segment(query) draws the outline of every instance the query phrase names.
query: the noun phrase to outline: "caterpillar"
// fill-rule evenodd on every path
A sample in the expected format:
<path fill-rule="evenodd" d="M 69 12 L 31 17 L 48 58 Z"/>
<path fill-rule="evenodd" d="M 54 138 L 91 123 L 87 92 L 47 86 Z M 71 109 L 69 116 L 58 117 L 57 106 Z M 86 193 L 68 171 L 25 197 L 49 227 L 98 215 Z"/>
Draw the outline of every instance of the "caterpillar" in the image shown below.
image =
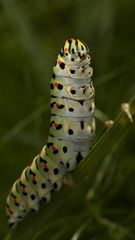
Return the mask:
<path fill-rule="evenodd" d="M 96 126 L 95 123 L 94 112 L 95 108 L 94 99 L 95 92 L 91 78 L 93 71 L 92 67 L 90 65 L 90 57 L 88 48 L 85 43 L 82 42 L 78 39 L 72 38 L 65 41 L 64 47 L 61 50 L 54 67 L 50 85 L 51 99 L 50 106 L 51 110 L 50 127 L 49 134 L 46 145 L 42 149 L 41 151 L 27 167 L 23 171 L 19 179 L 15 181 L 7 198 L 6 207 L 6 215 L 7 213 L 9 227 L 15 227 L 24 217 L 30 210 L 37 211 L 39 207 L 39 202 L 42 198 L 46 202 L 50 202 L 52 191 L 58 191 L 61 189 L 63 182 L 63 176 L 68 172 L 74 169 L 86 155 L 91 148 L 95 133 Z"/>

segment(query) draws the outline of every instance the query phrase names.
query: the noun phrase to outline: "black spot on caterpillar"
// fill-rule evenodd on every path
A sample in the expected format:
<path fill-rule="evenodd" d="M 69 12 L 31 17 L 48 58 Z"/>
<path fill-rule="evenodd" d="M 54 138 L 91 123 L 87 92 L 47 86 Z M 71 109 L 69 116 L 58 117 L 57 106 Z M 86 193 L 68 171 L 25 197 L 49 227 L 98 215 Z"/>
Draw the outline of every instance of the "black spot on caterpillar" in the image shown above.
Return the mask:
<path fill-rule="evenodd" d="M 90 66 L 90 58 L 87 46 L 78 39 L 67 39 L 58 57 L 55 65 L 53 69 L 53 73 L 50 85 L 51 97 L 51 103 L 50 105 L 51 109 L 50 130 L 46 146 L 43 147 L 41 151 L 34 159 L 29 166 L 26 167 L 23 171 L 20 178 L 15 182 L 11 189 L 7 198 L 6 210 L 9 226 L 12 227 L 16 225 L 26 214 L 30 210 L 37 212 L 40 200 L 42 199 L 46 202 L 50 201 L 52 192 L 60 190 L 63 182 L 63 177 L 68 171 L 72 171 L 86 155 L 91 147 L 91 140 L 95 131 L 95 120 L 91 112 L 94 112 L 94 88 L 91 80 L 92 70 Z M 83 72 L 79 70 L 83 68 Z"/>

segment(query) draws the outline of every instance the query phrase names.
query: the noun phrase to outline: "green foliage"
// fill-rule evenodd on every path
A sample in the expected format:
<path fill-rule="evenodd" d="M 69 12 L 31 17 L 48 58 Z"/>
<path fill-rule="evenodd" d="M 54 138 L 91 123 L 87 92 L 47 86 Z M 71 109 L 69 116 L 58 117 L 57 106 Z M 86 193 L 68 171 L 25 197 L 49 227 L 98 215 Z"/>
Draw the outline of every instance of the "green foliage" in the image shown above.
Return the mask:
<path fill-rule="evenodd" d="M 0 122 L 0 146 L 1 156 L 0 167 L 1 171 L 0 182 L 1 195 L 0 208 L 1 221 L 0 228 L 0 239 L 10 240 L 15 239 L 19 240 L 30 239 L 37 240 L 41 239 L 58 240 L 62 239 L 79 240 L 91 239 L 96 240 L 108 239 L 119 240 L 135 239 L 135 193 L 134 189 L 135 153 L 134 147 L 135 135 L 134 122 L 132 125 L 125 113 L 120 111 L 120 103 L 130 101 L 133 118 L 135 114 L 135 85 L 134 81 L 135 71 L 134 65 L 135 61 L 134 52 L 135 48 L 134 11 L 135 4 L 133 0 L 129 2 L 118 0 L 86 0 L 82 1 L 78 0 L 73 1 L 69 0 L 61 1 L 50 0 L 46 1 L 42 0 L 37 1 L 29 0 L 25 1 L 19 0 L 1 0 L 0 7 L 0 30 L 1 34 L 0 43 L 0 101 L 1 115 Z M 115 123 L 111 129 L 106 131 L 103 125 L 97 119 L 97 134 L 94 147 L 85 160 L 72 174 L 73 186 L 64 186 L 61 192 L 53 193 L 52 202 L 46 205 L 42 203 L 39 212 L 35 214 L 30 213 L 14 232 L 9 232 L 4 209 L 7 194 L 14 181 L 20 174 L 22 170 L 31 160 L 41 148 L 45 142 L 48 134 L 49 110 L 49 84 L 53 64 L 61 46 L 66 38 L 77 37 L 86 42 L 90 49 L 94 71 L 93 83 L 96 89 L 96 106 L 110 118 L 115 119 Z"/>

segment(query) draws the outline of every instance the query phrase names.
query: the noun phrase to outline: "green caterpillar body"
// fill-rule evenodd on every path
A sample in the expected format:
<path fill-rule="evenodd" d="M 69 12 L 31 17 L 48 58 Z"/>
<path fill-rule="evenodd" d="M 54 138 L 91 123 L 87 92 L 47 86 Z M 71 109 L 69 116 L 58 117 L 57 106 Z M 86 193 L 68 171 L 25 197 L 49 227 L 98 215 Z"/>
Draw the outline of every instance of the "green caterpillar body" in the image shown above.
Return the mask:
<path fill-rule="evenodd" d="M 94 111 L 95 107 L 94 102 L 94 97 L 95 93 L 91 78 L 93 71 L 90 65 L 90 58 L 87 46 L 78 39 L 67 39 L 58 57 L 56 64 L 53 69 L 53 73 L 50 85 L 51 93 L 51 101 L 50 105 L 51 109 L 50 130 L 46 146 L 44 146 L 39 154 L 34 159 L 31 164 L 24 169 L 19 179 L 14 184 L 7 198 L 6 211 L 8 218 L 9 227 L 17 226 L 16 225 L 30 210 L 37 211 L 39 206 L 39 202 L 42 198 L 47 202 L 49 202 L 51 198 L 51 192 L 54 190 L 59 191 L 62 185 L 63 176 L 68 172 L 73 170 L 86 155 L 91 148 L 93 139 L 95 132 L 95 124 Z"/>

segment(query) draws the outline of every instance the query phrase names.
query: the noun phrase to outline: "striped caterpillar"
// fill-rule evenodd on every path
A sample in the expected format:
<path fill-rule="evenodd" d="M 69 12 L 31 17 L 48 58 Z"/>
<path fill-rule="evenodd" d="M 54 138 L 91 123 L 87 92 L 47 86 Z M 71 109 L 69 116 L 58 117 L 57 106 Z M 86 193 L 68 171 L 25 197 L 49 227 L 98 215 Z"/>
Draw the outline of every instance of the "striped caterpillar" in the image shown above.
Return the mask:
<path fill-rule="evenodd" d="M 51 93 L 51 102 L 50 104 L 51 110 L 50 129 L 47 144 L 43 147 L 41 151 L 34 159 L 31 164 L 24 169 L 19 179 L 14 183 L 10 192 L 7 198 L 6 210 L 9 226 L 14 227 L 30 210 L 37 211 L 39 207 L 39 201 L 43 198 L 45 202 L 49 202 L 51 198 L 51 192 L 60 190 L 63 180 L 63 176 L 68 172 L 73 170 L 86 155 L 91 148 L 95 130 L 95 119 L 93 115 L 95 107 L 94 102 L 94 95 L 95 93 L 91 78 L 93 70 L 90 66 L 90 59 L 88 47 L 78 39 L 67 39 L 59 54 L 55 65 L 53 69 L 53 73 L 50 85 Z"/>

